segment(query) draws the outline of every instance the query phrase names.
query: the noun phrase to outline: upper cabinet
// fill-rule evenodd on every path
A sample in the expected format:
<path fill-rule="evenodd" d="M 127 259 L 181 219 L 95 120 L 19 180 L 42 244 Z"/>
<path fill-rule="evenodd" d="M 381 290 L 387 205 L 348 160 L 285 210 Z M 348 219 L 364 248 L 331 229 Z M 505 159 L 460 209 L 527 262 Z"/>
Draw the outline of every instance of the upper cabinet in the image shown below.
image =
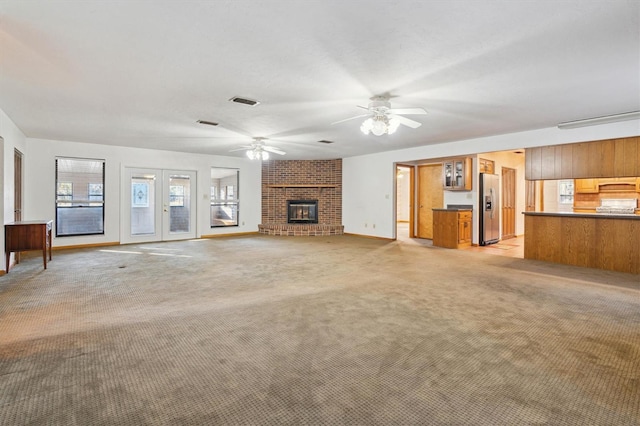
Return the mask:
<path fill-rule="evenodd" d="M 627 178 L 605 178 L 595 179 L 591 178 L 587 179 L 575 179 L 575 193 L 589 193 L 612 192 L 640 192 L 640 177 L 633 178 L 632 176 Z"/>
<path fill-rule="evenodd" d="M 574 186 L 576 193 L 599 193 L 598 179 L 576 179 Z"/>
<path fill-rule="evenodd" d="M 569 179 L 615 177 L 629 177 L 640 176 L 640 136 L 625 138 L 530 148 L 526 149 L 525 179 L 530 180 Z"/>
<path fill-rule="evenodd" d="M 485 159 L 481 158 L 480 157 L 478 161 L 479 167 L 479 173 L 494 174 L 495 172 L 495 162 L 492 160 Z"/>
<path fill-rule="evenodd" d="M 464 190 L 468 191 L 472 189 L 472 176 L 471 172 L 472 168 L 471 158 L 456 158 L 443 162 L 443 186 L 445 190 Z"/>

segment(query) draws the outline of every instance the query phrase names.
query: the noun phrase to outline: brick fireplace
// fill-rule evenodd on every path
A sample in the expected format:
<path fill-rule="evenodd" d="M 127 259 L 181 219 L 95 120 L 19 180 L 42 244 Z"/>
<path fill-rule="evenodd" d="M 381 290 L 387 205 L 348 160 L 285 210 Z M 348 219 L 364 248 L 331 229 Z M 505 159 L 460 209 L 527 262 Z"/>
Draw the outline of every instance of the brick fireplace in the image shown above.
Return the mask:
<path fill-rule="evenodd" d="M 342 214 L 342 159 L 334 160 L 270 160 L 262 163 L 262 222 L 259 226 L 259 233 L 270 235 L 301 236 L 343 235 Z M 317 223 L 288 223 L 288 207 L 291 201 L 307 201 L 317 199 Z"/>

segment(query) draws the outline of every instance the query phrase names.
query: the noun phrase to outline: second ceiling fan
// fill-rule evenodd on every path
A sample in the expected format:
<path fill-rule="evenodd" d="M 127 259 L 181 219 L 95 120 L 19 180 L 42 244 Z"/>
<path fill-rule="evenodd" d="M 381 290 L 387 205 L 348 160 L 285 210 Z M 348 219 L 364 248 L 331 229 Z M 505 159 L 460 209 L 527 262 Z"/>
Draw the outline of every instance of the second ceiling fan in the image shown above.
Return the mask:
<path fill-rule="evenodd" d="M 249 145 L 242 146 L 238 148 L 230 150 L 230 152 L 242 151 L 246 151 L 247 156 L 251 159 L 267 160 L 269 157 L 269 153 L 272 153 L 280 155 L 285 155 L 286 153 L 278 148 L 272 147 L 265 145 L 266 138 L 260 137 L 255 137 L 253 142 Z"/>

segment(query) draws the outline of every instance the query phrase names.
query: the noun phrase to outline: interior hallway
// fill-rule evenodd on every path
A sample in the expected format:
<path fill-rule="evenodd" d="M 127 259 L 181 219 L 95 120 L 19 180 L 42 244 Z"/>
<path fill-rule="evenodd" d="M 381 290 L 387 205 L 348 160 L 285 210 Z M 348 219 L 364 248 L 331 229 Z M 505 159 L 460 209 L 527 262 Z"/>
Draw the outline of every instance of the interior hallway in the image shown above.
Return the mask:
<path fill-rule="evenodd" d="M 437 249 L 419 244 L 349 236 L 325 237 L 270 237 L 252 236 L 56 251 L 46 271 L 37 252 L 24 255 L 23 262 L 0 279 L 0 425 L 168 424 L 329 424 L 584 425 L 640 424 L 640 315 L 640 280 L 634 275 L 570 267 L 464 250 Z"/>

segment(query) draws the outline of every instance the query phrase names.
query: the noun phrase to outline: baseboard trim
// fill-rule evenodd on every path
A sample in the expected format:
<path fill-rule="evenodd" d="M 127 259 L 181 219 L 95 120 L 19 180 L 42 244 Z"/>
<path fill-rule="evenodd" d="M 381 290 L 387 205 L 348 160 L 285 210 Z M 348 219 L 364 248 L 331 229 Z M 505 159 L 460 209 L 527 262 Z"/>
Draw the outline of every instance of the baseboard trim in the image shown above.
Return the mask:
<path fill-rule="evenodd" d="M 395 241 L 396 239 L 384 237 L 374 236 L 362 234 L 350 233 L 345 232 L 343 235 L 355 236 L 365 238 L 381 240 L 388 241 Z"/>
<path fill-rule="evenodd" d="M 244 236 L 247 235 L 259 235 L 259 231 L 252 231 L 250 232 L 231 233 L 219 234 L 215 234 L 201 235 L 200 238 L 205 239 L 215 238 L 222 237 Z"/>
<path fill-rule="evenodd" d="M 52 251 L 71 249 L 78 249 L 91 248 L 107 246 L 116 246 L 121 244 L 122 243 L 115 241 L 117 242 L 107 242 L 101 243 L 83 244 L 76 245 L 60 246 L 56 246 L 52 247 Z"/>

